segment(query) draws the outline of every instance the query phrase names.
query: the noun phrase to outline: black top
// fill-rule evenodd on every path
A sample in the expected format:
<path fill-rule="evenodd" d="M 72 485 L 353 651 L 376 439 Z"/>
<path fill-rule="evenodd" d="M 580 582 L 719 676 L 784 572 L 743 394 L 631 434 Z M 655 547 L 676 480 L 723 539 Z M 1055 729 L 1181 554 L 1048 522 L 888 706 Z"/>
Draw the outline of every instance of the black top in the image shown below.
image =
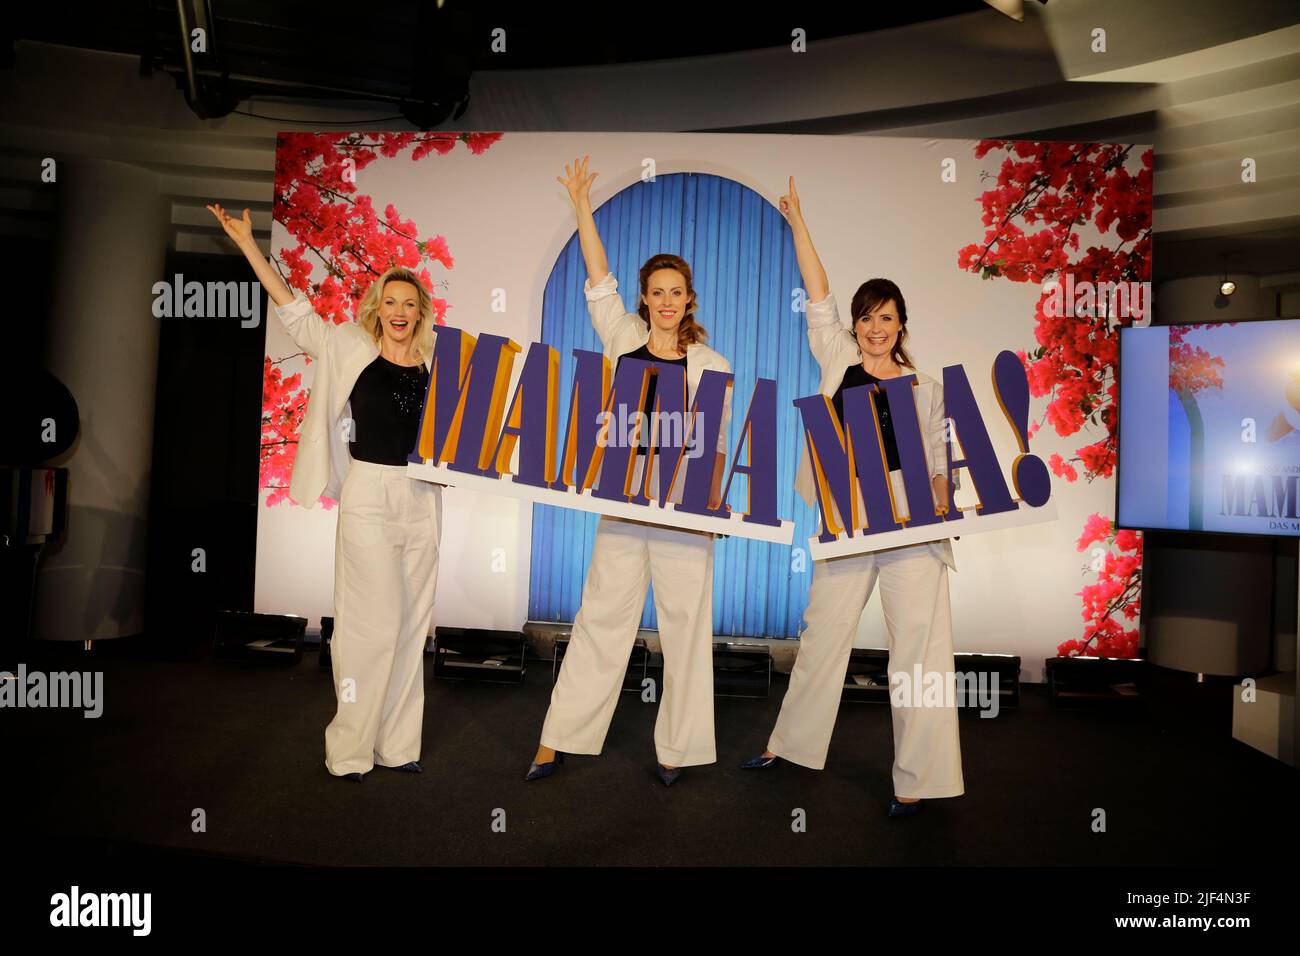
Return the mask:
<path fill-rule="evenodd" d="M 898 451 L 887 401 L 883 392 L 878 390 L 875 396 L 880 424 L 881 437 L 889 470 L 894 471 L 900 468 Z M 842 382 L 832 397 L 832 403 L 842 424 L 843 422 L 843 393 L 845 389 L 866 385 L 877 385 L 882 381 L 863 369 L 859 362 L 847 368 Z"/>
<path fill-rule="evenodd" d="M 351 455 L 355 459 L 383 465 L 404 465 L 415 444 L 429 371 L 422 364 L 410 367 L 398 365 L 380 355 L 359 374 L 350 397 L 354 427 Z"/>
<path fill-rule="evenodd" d="M 684 356 L 679 359 L 666 359 L 653 355 L 650 351 L 647 343 L 637 349 L 620 356 L 618 361 L 620 364 L 623 358 L 631 358 L 664 365 L 676 365 L 686 368 L 687 360 Z M 641 410 L 647 417 L 647 428 L 652 427 L 653 419 L 651 418 L 657 386 L 657 376 L 652 375 L 649 380 L 644 403 Z M 646 455 L 646 449 L 643 445 L 639 445 L 636 451 L 637 455 Z M 641 437 L 644 442 L 650 442 L 650 434 L 646 433 Z M 617 363 L 614 372 L 617 374 Z"/>

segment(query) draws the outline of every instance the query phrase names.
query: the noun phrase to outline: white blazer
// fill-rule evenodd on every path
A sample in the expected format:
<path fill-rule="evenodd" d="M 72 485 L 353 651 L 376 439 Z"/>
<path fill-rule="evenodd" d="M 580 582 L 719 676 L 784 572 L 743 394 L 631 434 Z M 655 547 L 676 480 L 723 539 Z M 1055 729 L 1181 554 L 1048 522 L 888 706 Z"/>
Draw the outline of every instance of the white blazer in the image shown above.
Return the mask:
<path fill-rule="evenodd" d="M 617 290 L 617 282 L 611 272 L 593 286 L 588 278 L 583 285 L 594 329 L 601 341 L 604 355 L 613 368 L 620 356 L 636 350 L 649 341 L 649 328 L 639 314 L 627 312 Z M 686 348 L 687 413 L 705 370 L 732 371 L 729 362 L 722 355 L 703 344 L 695 343 Z M 731 414 L 732 390 L 727 389 L 717 444 L 717 452 L 728 453 L 727 432 Z M 685 474 L 684 470 L 677 475 L 669 499 L 680 504 Z M 657 473 L 652 472 L 652 489 L 658 487 Z M 655 455 L 655 468 L 657 472 L 659 457 Z M 639 471 L 634 477 L 639 480 Z"/>
<path fill-rule="evenodd" d="M 289 495 L 302 506 L 312 509 L 321 495 L 337 500 L 352 460 L 349 442 L 344 440 L 340 424 L 346 418 L 351 418 L 350 395 L 359 375 L 379 354 L 379 344 L 357 323 L 336 324 L 322 320 L 304 295 L 299 291 L 291 304 L 273 307 L 292 339 L 316 364 L 290 482 Z M 425 358 L 425 367 L 431 371 L 431 356 Z"/>
<path fill-rule="evenodd" d="M 861 354 L 852 329 L 852 322 L 841 320 L 833 294 L 828 294 L 826 299 L 806 305 L 809 346 L 821 370 L 820 393 L 831 398 L 841 384 L 848 367 L 861 361 Z M 944 410 L 941 384 L 929 375 L 913 369 L 918 383 L 914 390 L 919 420 L 929 439 L 923 443 L 929 476 L 945 476 L 947 459 L 944 438 Z M 795 480 L 795 489 L 810 507 L 817 507 L 815 483 L 805 440 Z M 934 554 L 955 572 L 956 566 L 950 540 L 927 542 Z"/>

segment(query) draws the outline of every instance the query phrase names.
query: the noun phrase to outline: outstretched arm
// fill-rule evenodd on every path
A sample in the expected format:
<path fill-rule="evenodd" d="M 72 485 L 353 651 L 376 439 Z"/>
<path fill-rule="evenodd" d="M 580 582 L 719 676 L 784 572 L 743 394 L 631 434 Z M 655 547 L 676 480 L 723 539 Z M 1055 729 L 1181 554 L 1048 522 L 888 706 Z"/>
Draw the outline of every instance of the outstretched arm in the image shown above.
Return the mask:
<path fill-rule="evenodd" d="M 207 207 L 222 226 L 224 230 L 244 254 L 272 301 L 278 306 L 284 306 L 293 301 L 294 295 L 266 259 L 262 255 L 252 235 L 252 227 L 249 210 L 244 208 L 242 220 L 233 218 L 218 204 L 211 204 Z"/>
<path fill-rule="evenodd" d="M 252 235 L 252 226 L 248 209 L 243 210 L 243 220 L 230 217 L 220 205 L 212 204 L 207 207 L 221 224 L 224 230 L 245 255 L 262 285 L 276 307 L 276 311 L 293 341 L 313 359 L 317 358 L 327 349 L 330 338 L 334 333 L 335 326 L 321 319 L 305 297 L 297 298 L 261 253 Z"/>
<path fill-rule="evenodd" d="M 608 347 L 629 323 L 637 324 L 636 317 L 626 312 L 621 298 L 617 293 L 617 284 L 609 269 L 606 253 L 597 231 L 589 194 L 590 186 L 598 174 L 588 171 L 588 157 L 565 166 L 565 177 L 557 177 L 557 181 L 566 187 L 573 205 L 581 248 L 588 273 L 584 289 L 593 326 L 604 347 Z"/>
<path fill-rule="evenodd" d="M 590 283 L 594 286 L 610 272 L 605 250 L 597 231 L 589 195 L 590 186 L 598 174 L 594 172 L 588 173 L 589 157 L 585 156 L 581 161 L 575 159 L 572 167 L 566 164 L 564 177 L 557 177 L 557 181 L 566 187 L 574 209 L 581 249 L 587 269 Z"/>
<path fill-rule="evenodd" d="M 813 245 L 807 225 L 803 217 L 793 175 L 789 179 L 789 192 L 779 198 L 779 209 L 791 227 L 799 267 L 810 302 L 819 302 L 825 299 L 829 293 L 828 279 L 821 261 Z"/>
<path fill-rule="evenodd" d="M 814 358 L 824 370 L 833 366 L 843 368 L 853 363 L 858 352 L 856 341 L 851 334 L 845 335 L 850 326 L 841 322 L 836 302 L 830 292 L 826 272 L 813 246 L 810 234 L 802 213 L 799 199 L 792 175 L 789 181 L 789 193 L 779 198 L 779 209 L 791 227 L 798 261 L 808 298 L 805 308 L 809 346 Z"/>

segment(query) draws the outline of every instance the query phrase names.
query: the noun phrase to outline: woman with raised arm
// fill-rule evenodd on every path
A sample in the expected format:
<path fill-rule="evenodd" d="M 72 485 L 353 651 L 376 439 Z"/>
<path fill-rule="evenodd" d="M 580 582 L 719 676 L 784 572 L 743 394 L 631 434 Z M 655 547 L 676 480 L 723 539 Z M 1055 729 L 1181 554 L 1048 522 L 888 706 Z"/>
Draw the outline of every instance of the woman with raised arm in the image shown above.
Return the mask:
<path fill-rule="evenodd" d="M 769 769 L 783 759 L 814 769 L 823 769 L 860 617 L 878 580 L 890 645 L 891 692 L 897 675 L 900 690 L 919 670 L 951 685 L 954 661 L 947 573 L 956 566 L 949 541 L 889 548 L 868 554 L 816 561 L 804 618 L 806 625 L 782 707 L 765 751 L 742 765 L 743 769 Z M 851 323 L 842 323 L 821 262 L 813 246 L 792 177 L 788 194 L 779 199 L 780 210 L 792 229 L 799 267 L 806 287 L 808 341 L 821 370 L 820 393 L 830 399 L 842 421 L 844 390 L 910 374 L 917 376 L 914 391 L 934 500 L 914 504 L 943 514 L 948 509 L 948 482 L 941 383 L 914 368 L 906 348 L 908 315 L 902 293 L 892 281 L 876 278 L 863 283 L 852 298 Z M 892 817 L 918 812 L 921 799 L 959 796 L 964 792 L 956 704 L 948 698 L 939 706 L 922 706 L 920 687 L 911 687 L 903 707 L 890 692 L 894 742 Z M 881 401 L 878 405 L 881 442 L 899 517 L 910 515 L 888 403 Z M 796 489 L 811 507 L 816 505 L 812 471 L 806 446 L 796 475 Z M 852 483 L 862 514 L 861 491 L 856 481 Z"/>
<path fill-rule="evenodd" d="M 248 209 L 236 220 L 216 204 L 207 206 L 247 258 L 294 342 L 315 362 L 315 372 L 291 476 L 290 497 L 310 509 L 322 494 L 339 501 L 334 573 L 334 630 L 330 648 L 338 710 L 325 732 L 326 767 L 332 775 L 359 782 L 374 765 L 419 773 L 424 702 L 423 654 L 432 619 L 441 526 L 441 486 L 406 477 L 406 460 L 415 443 L 433 349 L 434 329 L 431 296 L 415 274 L 404 268 L 391 268 L 378 277 L 356 306 L 357 322 L 337 325 L 321 319 L 305 296 L 293 294 L 262 255 L 253 237 Z"/>
<path fill-rule="evenodd" d="M 565 753 L 600 754 L 619 695 L 645 602 L 647 586 L 652 583 L 665 671 L 655 730 L 658 776 L 665 785 L 673 785 L 684 766 L 715 763 L 712 658 L 713 535 L 604 516 L 600 518 L 582 598 L 542 731 L 540 744 L 525 780 L 550 777 Z M 584 287 L 593 326 L 612 365 L 625 357 L 685 368 L 688 410 L 705 370 L 731 371 L 726 359 L 703 344 L 707 334 L 697 320 L 697 303 L 690 266 L 677 255 L 654 255 L 640 267 L 638 311 L 625 310 L 596 228 L 589 192 L 595 177 L 585 156 L 556 179 L 566 187 L 576 216 L 579 239 L 588 274 Z M 719 507 L 730 402 L 725 403 L 713 467 L 710 508 Z M 642 442 L 633 474 L 633 487 L 642 481 L 646 458 L 652 458 L 650 488 L 658 489 L 658 455 L 648 455 Z M 654 405 L 654 376 L 639 409 L 649 418 Z M 675 477 L 669 499 L 680 503 L 685 470 Z"/>

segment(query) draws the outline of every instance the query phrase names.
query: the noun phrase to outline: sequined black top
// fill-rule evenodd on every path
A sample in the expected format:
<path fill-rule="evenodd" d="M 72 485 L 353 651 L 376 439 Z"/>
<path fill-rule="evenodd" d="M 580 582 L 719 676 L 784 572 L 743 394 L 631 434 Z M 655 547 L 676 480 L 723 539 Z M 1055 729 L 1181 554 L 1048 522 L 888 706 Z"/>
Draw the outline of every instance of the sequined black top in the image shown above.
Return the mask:
<path fill-rule="evenodd" d="M 875 399 L 880 425 L 880 433 L 889 471 L 900 470 L 899 455 L 887 400 L 882 390 L 877 387 Z M 879 385 L 881 380 L 865 371 L 859 362 L 847 368 L 843 381 L 832 397 L 832 403 L 839 418 L 843 423 L 843 393 L 846 389 L 864 385 Z"/>
<path fill-rule="evenodd" d="M 355 459 L 384 465 L 404 465 L 415 444 L 428 376 L 427 370 L 423 364 L 410 367 L 398 365 L 380 355 L 362 371 L 355 384 L 350 397 L 353 425 L 351 456 Z"/>

